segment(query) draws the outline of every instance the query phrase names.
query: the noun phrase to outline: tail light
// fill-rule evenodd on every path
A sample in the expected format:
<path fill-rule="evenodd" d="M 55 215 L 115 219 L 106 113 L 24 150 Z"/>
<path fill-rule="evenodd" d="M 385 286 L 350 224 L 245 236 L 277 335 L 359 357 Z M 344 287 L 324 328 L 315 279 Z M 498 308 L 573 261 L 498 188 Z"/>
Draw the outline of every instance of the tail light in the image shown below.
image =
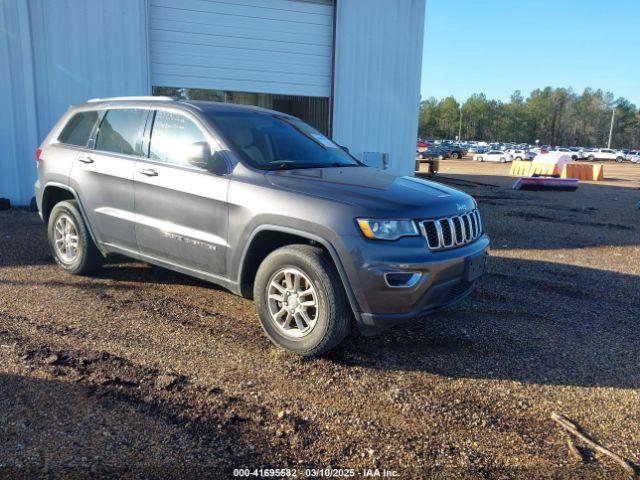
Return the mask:
<path fill-rule="evenodd" d="M 41 157 L 42 150 L 41 148 L 37 148 L 35 154 L 35 159 L 36 161 L 40 161 L 41 160 L 40 156 Z"/>

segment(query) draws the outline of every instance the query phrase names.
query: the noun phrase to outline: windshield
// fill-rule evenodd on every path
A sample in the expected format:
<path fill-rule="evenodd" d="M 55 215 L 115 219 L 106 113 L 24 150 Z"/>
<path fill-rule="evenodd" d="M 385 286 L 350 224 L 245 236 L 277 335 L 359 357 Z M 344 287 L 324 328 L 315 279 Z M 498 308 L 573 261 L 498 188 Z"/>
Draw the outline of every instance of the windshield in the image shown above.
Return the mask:
<path fill-rule="evenodd" d="M 229 144 L 248 164 L 257 169 L 276 170 L 308 168 L 361 166 L 362 164 L 325 136 L 300 120 L 266 112 L 245 111 L 227 112 L 208 112 L 207 116 Z"/>

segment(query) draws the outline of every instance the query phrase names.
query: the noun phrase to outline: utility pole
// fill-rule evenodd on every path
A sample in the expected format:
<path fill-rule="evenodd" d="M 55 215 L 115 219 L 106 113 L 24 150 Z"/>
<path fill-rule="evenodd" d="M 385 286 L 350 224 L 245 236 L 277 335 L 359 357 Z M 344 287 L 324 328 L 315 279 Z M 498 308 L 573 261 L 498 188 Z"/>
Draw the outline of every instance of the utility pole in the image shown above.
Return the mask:
<path fill-rule="evenodd" d="M 458 141 L 461 141 L 461 137 L 462 119 L 462 109 L 460 106 L 460 117 L 459 126 Z"/>
<path fill-rule="evenodd" d="M 615 112 L 616 105 L 614 104 L 612 108 L 612 113 L 610 129 L 607 148 L 611 148 L 612 135 L 613 129 L 614 124 Z"/>

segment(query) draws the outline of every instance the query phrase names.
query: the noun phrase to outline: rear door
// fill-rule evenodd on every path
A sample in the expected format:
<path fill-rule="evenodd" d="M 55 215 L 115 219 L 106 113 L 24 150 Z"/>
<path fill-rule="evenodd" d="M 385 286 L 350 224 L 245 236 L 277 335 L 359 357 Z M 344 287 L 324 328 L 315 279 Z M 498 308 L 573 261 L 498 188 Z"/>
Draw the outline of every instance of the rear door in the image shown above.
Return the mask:
<path fill-rule="evenodd" d="M 78 194 L 98 241 L 109 246 L 114 246 L 129 250 L 138 250 L 135 237 L 134 216 L 133 174 L 136 160 L 141 152 L 141 136 L 149 110 L 130 108 L 114 108 L 102 112 L 98 126 L 89 143 L 89 149 L 78 154 L 71 169 L 71 183 Z"/>
<path fill-rule="evenodd" d="M 228 176 L 220 176 L 188 163 L 186 153 L 193 143 L 207 142 L 214 153 L 218 150 L 218 143 L 207 131 L 196 117 L 187 112 L 169 108 L 155 111 L 145 134 L 145 157 L 137 161 L 134 176 L 136 219 L 136 236 L 140 252 L 153 258 L 218 276 L 226 276 L 226 268 L 228 215 L 227 196 L 229 180 Z"/>

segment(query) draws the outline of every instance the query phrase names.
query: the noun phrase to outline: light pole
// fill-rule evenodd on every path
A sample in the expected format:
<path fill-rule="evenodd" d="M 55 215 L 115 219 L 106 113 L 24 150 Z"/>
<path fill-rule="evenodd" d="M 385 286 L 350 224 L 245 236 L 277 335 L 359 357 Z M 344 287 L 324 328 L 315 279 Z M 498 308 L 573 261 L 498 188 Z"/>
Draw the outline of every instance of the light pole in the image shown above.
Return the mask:
<path fill-rule="evenodd" d="M 459 127 L 458 140 L 461 141 L 461 137 L 462 119 L 462 107 L 460 107 L 460 114 Z"/>
<path fill-rule="evenodd" d="M 612 115 L 611 119 L 610 130 L 608 140 L 608 144 L 607 148 L 611 148 L 612 135 L 614 123 L 615 113 L 616 103 L 614 102 L 612 106 Z"/>

